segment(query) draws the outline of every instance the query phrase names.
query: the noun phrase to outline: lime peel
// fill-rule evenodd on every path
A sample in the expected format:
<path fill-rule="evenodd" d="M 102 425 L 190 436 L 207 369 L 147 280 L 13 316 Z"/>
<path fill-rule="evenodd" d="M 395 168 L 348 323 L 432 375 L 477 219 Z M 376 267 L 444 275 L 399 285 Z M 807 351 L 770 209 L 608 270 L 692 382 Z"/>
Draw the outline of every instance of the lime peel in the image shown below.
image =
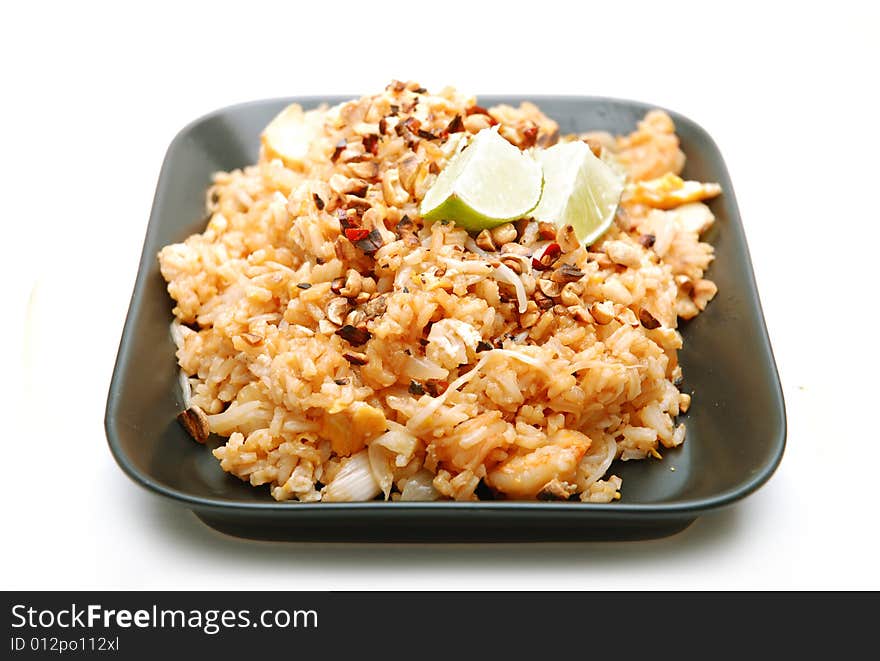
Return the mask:
<path fill-rule="evenodd" d="M 543 188 L 543 172 L 540 164 L 499 135 L 496 126 L 482 130 L 473 137 L 467 147 L 452 158 L 425 195 L 420 206 L 420 213 L 426 220 L 451 220 L 469 231 L 488 229 L 529 215 L 539 203 Z"/>
<path fill-rule="evenodd" d="M 586 246 L 592 244 L 606 231 L 613 221 L 625 185 L 625 176 L 597 157 L 586 143 L 577 141 L 559 144 L 535 154 L 544 169 L 545 186 L 541 201 L 532 214 L 537 221 L 554 223 L 557 227 L 571 224 L 579 241 Z"/>

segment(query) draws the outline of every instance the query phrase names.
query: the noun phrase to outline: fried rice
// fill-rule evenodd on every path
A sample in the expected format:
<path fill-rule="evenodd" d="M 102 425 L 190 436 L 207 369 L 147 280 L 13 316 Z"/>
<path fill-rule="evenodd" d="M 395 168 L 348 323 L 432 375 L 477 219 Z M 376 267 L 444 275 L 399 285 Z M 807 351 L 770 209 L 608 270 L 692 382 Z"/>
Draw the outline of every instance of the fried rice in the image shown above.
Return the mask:
<path fill-rule="evenodd" d="M 690 396 L 680 391 L 678 320 L 695 317 L 717 292 L 704 274 L 713 258 L 713 248 L 699 239 L 715 218 L 701 200 L 719 193 L 717 186 L 679 180 L 685 159 L 669 115 L 651 110 L 630 135 L 616 137 L 603 132 L 561 137 L 556 123 L 531 103 L 485 108 L 450 87 L 433 94 L 414 83 L 394 82 L 380 94 L 306 112 L 294 105 L 283 112 L 307 134 L 299 150 L 280 150 L 265 136 L 257 164 L 216 175 L 205 197 L 209 218 L 205 231 L 162 249 L 158 259 L 174 304 L 172 334 L 177 345 L 187 429 L 203 442 L 209 432 L 226 438 L 213 452 L 222 469 L 256 486 L 267 485 L 274 499 L 306 501 L 577 498 L 588 503 L 620 499 L 621 478 L 608 473 L 613 461 L 653 458 L 685 441 L 685 425 L 675 420 L 690 405 Z M 592 246 L 580 246 L 571 230 L 526 219 L 474 236 L 450 222 L 423 222 L 418 204 L 447 162 L 481 129 L 496 125 L 501 136 L 522 149 L 542 149 L 562 140 L 583 140 L 626 170 L 627 186 L 612 227 Z"/>

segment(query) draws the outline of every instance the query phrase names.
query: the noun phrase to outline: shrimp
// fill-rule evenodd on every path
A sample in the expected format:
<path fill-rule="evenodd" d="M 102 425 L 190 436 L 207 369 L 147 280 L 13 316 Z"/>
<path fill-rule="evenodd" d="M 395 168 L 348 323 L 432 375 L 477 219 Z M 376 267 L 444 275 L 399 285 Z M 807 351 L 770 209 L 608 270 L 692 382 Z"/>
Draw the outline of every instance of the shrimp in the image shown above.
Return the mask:
<path fill-rule="evenodd" d="M 551 436 L 548 443 L 525 455 L 515 456 L 506 460 L 488 472 L 485 480 L 489 486 L 512 497 L 527 498 L 536 496 L 546 485 L 555 480 L 564 482 L 575 480 L 578 464 L 590 446 L 591 440 L 585 435 L 575 431 L 562 429 Z"/>

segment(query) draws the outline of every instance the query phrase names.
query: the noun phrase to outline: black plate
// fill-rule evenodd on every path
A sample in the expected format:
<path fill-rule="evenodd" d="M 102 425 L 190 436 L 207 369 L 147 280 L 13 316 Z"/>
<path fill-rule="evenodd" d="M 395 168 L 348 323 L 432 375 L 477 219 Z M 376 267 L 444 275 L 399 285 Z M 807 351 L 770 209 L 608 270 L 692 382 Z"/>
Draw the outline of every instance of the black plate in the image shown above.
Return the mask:
<path fill-rule="evenodd" d="M 623 498 L 611 504 L 517 502 L 357 503 L 276 503 L 265 488 L 255 488 L 223 472 L 208 450 L 192 441 L 174 419 L 181 406 L 174 349 L 169 333 L 172 306 L 155 258 L 161 247 L 204 229 L 204 194 L 212 173 L 256 162 L 259 132 L 284 105 L 296 101 L 307 107 L 342 101 L 344 97 L 267 100 L 222 109 L 195 121 L 181 131 L 170 146 L 161 171 L 138 274 L 108 396 L 105 425 L 110 447 L 121 468 L 137 483 L 189 507 L 207 524 L 229 534 L 255 538 L 297 540 L 458 540 L 632 539 L 658 537 L 684 529 L 702 512 L 727 505 L 753 492 L 771 476 L 782 458 L 786 428 L 783 397 L 764 321 L 733 189 L 719 150 L 706 132 L 690 120 L 671 111 L 687 158 L 685 177 L 721 183 L 725 193 L 710 204 L 718 220 L 708 236 L 717 253 L 709 274 L 720 291 L 703 314 L 683 325 L 684 347 L 680 354 L 686 391 L 695 393 L 691 409 L 685 417 L 688 438 L 681 448 L 665 452 L 664 460 L 618 462 L 612 470 L 624 478 Z M 635 102 L 593 97 L 531 97 L 566 132 L 602 129 L 618 133 L 630 132 L 651 106 Z M 519 103 L 521 98 L 481 97 L 482 104 Z"/>

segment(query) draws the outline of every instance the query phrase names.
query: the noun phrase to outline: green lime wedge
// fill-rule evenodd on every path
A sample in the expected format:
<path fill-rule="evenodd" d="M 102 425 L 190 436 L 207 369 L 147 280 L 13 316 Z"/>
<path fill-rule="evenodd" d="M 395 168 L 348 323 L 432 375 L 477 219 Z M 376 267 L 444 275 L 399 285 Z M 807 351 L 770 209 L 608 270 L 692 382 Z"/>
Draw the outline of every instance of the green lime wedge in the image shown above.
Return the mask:
<path fill-rule="evenodd" d="M 429 220 L 450 220 L 469 231 L 481 231 L 529 215 L 539 202 L 543 185 L 542 168 L 535 160 L 500 136 L 495 128 L 487 128 L 476 134 L 465 149 L 453 157 L 424 196 L 420 206 L 420 215 Z"/>
<path fill-rule="evenodd" d="M 621 171 L 617 171 L 595 156 L 587 144 L 578 141 L 559 144 L 537 153 L 537 158 L 543 167 L 545 180 L 543 195 L 538 206 L 532 214 L 536 220 L 553 223 L 560 227 L 568 224 L 572 225 L 579 240 L 585 245 L 593 244 L 611 225 L 624 187 L 625 177 Z"/>

